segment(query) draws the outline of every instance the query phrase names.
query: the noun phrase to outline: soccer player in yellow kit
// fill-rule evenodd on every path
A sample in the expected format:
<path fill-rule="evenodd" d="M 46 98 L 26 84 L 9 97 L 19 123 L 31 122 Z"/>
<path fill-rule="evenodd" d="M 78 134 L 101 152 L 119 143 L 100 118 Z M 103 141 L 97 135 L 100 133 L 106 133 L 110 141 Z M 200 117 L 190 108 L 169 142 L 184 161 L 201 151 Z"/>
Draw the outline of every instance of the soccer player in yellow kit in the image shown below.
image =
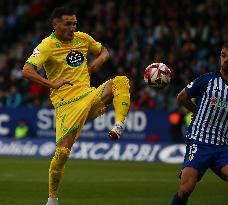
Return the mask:
<path fill-rule="evenodd" d="M 71 147 L 79 136 L 85 122 L 95 118 L 102 114 L 105 110 L 106 106 L 113 102 L 116 115 L 115 121 L 115 125 L 108 135 L 113 139 L 118 139 L 122 133 L 124 128 L 124 122 L 130 106 L 129 81 L 127 77 L 123 76 L 119 76 L 109 80 L 96 88 L 90 86 L 90 73 L 98 71 L 104 62 L 109 58 L 109 54 L 106 48 L 86 33 L 79 32 L 75 32 L 77 20 L 73 10 L 62 7 L 54 9 L 52 16 L 52 24 L 54 29 L 53 33 L 42 41 L 34 50 L 32 54 L 26 62 L 23 68 L 23 73 L 24 77 L 41 84 L 51 89 L 51 93 L 50 97 L 56 112 L 56 149 L 55 154 L 50 164 L 49 173 L 49 197 L 46 205 L 58 205 L 58 190 L 60 182 L 64 172 L 64 168 L 70 153 Z M 89 52 L 97 54 L 89 66 L 87 66 L 87 53 Z M 42 65 L 45 70 L 47 79 L 39 75 L 37 71 Z"/>

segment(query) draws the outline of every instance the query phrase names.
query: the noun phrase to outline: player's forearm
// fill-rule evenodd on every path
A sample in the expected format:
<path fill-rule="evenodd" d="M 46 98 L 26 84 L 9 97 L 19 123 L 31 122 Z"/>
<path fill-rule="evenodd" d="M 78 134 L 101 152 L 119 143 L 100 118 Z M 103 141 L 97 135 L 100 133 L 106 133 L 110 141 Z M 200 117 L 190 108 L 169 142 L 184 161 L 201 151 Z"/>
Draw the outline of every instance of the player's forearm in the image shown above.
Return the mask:
<path fill-rule="evenodd" d="M 100 53 L 88 68 L 89 72 L 90 73 L 94 73 L 99 71 L 105 61 L 107 61 L 109 57 L 109 54 L 106 48 L 104 47 L 103 47 Z"/>
<path fill-rule="evenodd" d="M 181 101 L 181 104 L 190 111 L 190 112 L 195 113 L 196 109 L 196 105 L 190 100 L 185 100 L 187 101 Z"/>
<path fill-rule="evenodd" d="M 109 54 L 108 50 L 104 47 L 103 47 L 100 54 L 99 54 L 98 58 L 100 58 L 102 62 L 102 64 L 109 59 Z"/>
<path fill-rule="evenodd" d="M 195 113 L 196 109 L 196 105 L 193 103 L 191 99 L 189 99 L 189 98 L 185 91 L 184 90 L 180 92 L 177 97 L 177 101 L 191 112 L 194 113 Z"/>
<path fill-rule="evenodd" d="M 24 77 L 30 80 L 40 84 L 49 88 L 53 88 L 53 84 L 48 80 L 39 75 L 36 71 L 30 68 L 25 65 L 22 71 Z"/>

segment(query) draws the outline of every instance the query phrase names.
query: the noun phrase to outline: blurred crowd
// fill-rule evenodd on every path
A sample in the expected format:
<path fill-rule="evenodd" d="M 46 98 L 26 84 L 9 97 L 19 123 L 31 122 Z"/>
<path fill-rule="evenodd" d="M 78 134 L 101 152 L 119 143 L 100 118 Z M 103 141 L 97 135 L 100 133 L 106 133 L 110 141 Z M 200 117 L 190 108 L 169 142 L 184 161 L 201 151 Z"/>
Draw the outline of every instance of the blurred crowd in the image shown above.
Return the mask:
<path fill-rule="evenodd" d="M 132 109 L 140 109 L 147 108 L 161 110 L 173 110 L 177 107 L 176 102 L 176 95 L 183 87 L 196 77 L 208 71 L 214 71 L 219 69 L 219 56 L 222 42 L 228 41 L 228 0 L 177 0 L 173 1 L 161 0 L 69 0 L 64 4 L 56 0 L 0 0 L 0 10 L 0 106 L 12 107 L 25 106 L 51 106 L 49 99 L 49 89 L 23 79 L 21 70 L 25 61 L 42 38 L 49 35 L 52 30 L 48 20 L 54 7 L 64 5 L 75 8 L 78 22 L 77 30 L 88 33 L 103 44 L 109 50 L 111 57 L 105 64 L 100 72 L 91 76 L 93 86 L 97 86 L 113 76 L 126 74 L 131 80 L 132 98 Z M 143 78 L 143 74 L 146 67 L 153 62 L 164 62 L 173 72 L 174 79 L 171 84 L 163 90 L 152 89 L 145 85 Z M 39 74 L 44 75 L 42 68 Z"/>

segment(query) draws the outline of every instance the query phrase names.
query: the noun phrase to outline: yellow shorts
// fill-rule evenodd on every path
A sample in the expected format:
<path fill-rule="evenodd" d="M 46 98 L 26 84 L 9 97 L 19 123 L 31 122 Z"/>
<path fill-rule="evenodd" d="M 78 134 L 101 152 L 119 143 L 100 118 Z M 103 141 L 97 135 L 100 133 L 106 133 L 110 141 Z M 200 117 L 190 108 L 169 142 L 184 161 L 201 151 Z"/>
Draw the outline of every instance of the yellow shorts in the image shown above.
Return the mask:
<path fill-rule="evenodd" d="M 73 132 L 76 131 L 76 138 L 74 139 L 77 139 L 86 121 L 87 120 L 91 120 L 103 114 L 106 108 L 104 104 L 101 100 L 101 97 L 106 86 L 109 81 L 107 81 L 101 85 L 97 88 L 91 88 L 91 90 L 81 96 L 62 103 L 55 108 L 56 114 L 56 144 L 57 144 Z"/>

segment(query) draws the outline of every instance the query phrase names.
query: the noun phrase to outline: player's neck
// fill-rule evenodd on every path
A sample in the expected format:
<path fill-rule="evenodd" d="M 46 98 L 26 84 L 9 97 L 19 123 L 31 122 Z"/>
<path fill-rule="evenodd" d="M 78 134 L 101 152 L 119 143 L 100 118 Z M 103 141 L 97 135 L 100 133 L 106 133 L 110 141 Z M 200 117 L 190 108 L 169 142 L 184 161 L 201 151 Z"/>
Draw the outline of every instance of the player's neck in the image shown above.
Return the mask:
<path fill-rule="evenodd" d="M 62 43 L 66 43 L 71 42 L 71 40 L 67 41 L 62 39 L 62 36 L 56 32 L 54 30 L 53 33 L 56 39 L 60 41 Z"/>
<path fill-rule="evenodd" d="M 224 80 L 228 81 L 228 70 L 221 69 L 220 71 L 222 76 Z"/>
<path fill-rule="evenodd" d="M 66 41 L 62 40 L 61 36 L 55 33 L 56 39 L 57 39 L 63 43 Z"/>

